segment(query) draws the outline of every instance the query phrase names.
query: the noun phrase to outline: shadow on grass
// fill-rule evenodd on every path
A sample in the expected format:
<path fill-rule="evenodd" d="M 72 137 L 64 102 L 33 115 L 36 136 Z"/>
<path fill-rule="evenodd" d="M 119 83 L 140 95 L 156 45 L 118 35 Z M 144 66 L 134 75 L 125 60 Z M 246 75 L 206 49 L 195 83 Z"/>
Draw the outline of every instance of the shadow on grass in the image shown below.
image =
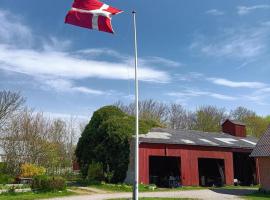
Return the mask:
<path fill-rule="evenodd" d="M 232 195 L 239 196 L 243 196 L 250 195 L 259 191 L 255 189 L 225 189 L 219 188 L 221 189 L 216 188 L 218 189 L 210 189 L 211 191 L 221 194 Z"/>

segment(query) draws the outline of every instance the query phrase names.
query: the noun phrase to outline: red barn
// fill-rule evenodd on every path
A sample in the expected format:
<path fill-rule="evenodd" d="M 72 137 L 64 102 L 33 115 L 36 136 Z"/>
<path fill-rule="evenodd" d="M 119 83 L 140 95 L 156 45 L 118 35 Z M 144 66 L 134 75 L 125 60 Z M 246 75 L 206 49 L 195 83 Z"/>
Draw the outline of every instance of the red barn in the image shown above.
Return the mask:
<path fill-rule="evenodd" d="M 182 130 L 176 130 L 156 128 L 144 135 L 140 135 L 139 154 L 139 175 L 140 183 L 149 184 L 155 184 L 161 187 L 170 187 L 179 185 L 188 186 L 207 186 L 232 185 L 236 183 L 243 185 L 257 184 L 257 169 L 255 159 L 249 157 L 258 140 L 254 137 L 246 136 L 245 124 L 239 122 L 230 120 L 226 120 L 222 126 L 223 133 L 213 133 L 196 131 Z M 133 150 L 133 145 L 131 145 L 131 156 L 129 169 L 127 173 L 127 182 L 132 182 L 134 165 Z"/>

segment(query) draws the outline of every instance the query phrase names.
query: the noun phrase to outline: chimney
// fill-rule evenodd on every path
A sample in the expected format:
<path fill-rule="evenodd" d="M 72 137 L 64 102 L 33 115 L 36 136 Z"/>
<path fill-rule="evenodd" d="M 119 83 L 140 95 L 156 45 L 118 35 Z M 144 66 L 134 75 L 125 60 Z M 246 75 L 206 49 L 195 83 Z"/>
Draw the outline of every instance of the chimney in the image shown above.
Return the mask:
<path fill-rule="evenodd" d="M 227 119 L 222 125 L 222 131 L 225 133 L 229 134 L 233 136 L 240 137 L 244 137 L 242 138 L 246 137 L 246 125 L 243 123 L 238 121 L 232 120 Z"/>

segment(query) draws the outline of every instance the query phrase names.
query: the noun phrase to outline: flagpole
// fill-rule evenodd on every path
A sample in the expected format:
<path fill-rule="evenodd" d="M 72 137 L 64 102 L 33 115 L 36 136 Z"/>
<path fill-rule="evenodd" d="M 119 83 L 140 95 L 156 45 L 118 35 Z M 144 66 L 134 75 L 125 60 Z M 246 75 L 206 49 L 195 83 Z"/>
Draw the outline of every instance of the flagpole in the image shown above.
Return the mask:
<path fill-rule="evenodd" d="M 132 14 L 133 14 L 134 32 L 134 44 L 135 62 L 135 95 L 136 113 L 136 120 L 135 131 L 136 129 L 135 138 L 135 157 L 134 176 L 133 195 L 133 200 L 138 200 L 139 190 L 138 192 L 139 178 L 139 105 L 138 101 L 139 97 L 138 76 L 138 60 L 137 41 L 137 36 L 136 17 L 136 11 L 133 11 Z"/>

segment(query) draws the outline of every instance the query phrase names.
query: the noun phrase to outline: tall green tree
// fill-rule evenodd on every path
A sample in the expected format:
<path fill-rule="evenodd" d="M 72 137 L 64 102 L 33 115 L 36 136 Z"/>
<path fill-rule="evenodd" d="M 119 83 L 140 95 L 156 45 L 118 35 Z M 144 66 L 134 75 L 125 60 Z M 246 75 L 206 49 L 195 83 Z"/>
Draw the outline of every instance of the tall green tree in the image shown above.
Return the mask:
<path fill-rule="evenodd" d="M 89 123 L 86 127 L 81 136 L 78 143 L 76 151 L 76 156 L 81 168 L 82 173 L 86 178 L 89 165 L 92 163 L 101 163 L 103 168 L 104 176 L 104 180 L 113 182 L 115 183 L 123 181 L 125 177 L 129 162 L 129 142 L 134 132 L 135 124 L 135 118 L 126 114 L 118 108 L 114 106 L 106 106 L 94 112 L 94 113 Z M 159 124 L 154 121 L 148 120 L 149 121 L 141 120 L 140 123 L 140 133 L 144 133 L 148 132 L 151 128 L 155 126 L 159 126 Z M 109 174 L 113 176 L 109 178 L 105 176 Z"/>
<path fill-rule="evenodd" d="M 196 116 L 195 129 L 198 130 L 208 132 L 220 132 L 221 130 L 221 124 L 227 117 L 226 113 L 224 108 L 218 108 L 214 106 L 201 106 L 196 112 Z"/>
<path fill-rule="evenodd" d="M 255 115 L 256 116 L 250 116 L 244 119 L 244 121 L 246 124 L 247 130 L 247 134 L 257 137 L 259 137 L 263 135 L 266 131 L 269 125 L 269 120 L 266 118 Z"/>

